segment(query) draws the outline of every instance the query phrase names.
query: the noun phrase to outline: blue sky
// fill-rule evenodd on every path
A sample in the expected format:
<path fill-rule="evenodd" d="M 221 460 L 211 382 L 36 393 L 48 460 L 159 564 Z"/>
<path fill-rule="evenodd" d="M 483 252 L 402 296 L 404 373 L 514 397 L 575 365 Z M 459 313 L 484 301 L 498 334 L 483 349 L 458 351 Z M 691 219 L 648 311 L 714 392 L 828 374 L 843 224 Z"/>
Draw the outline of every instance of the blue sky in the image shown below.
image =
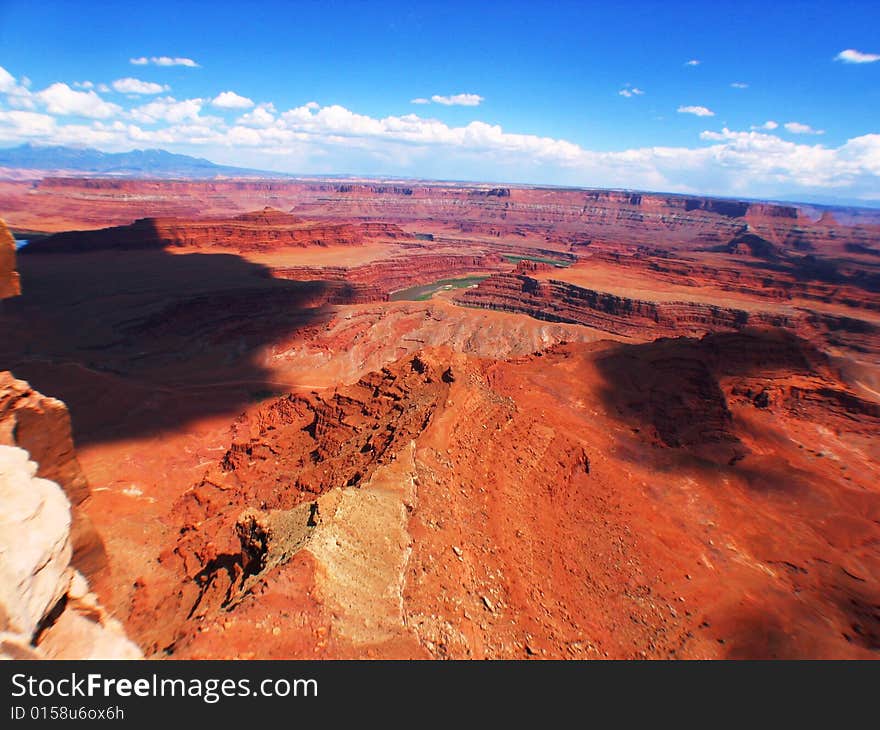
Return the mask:
<path fill-rule="evenodd" d="M 880 3 L 874 2 L 509 2 L 319 2 L 201 3 L 40 2 L 0 0 L 0 146 L 22 143 L 83 145 L 111 151 L 155 146 L 220 162 L 297 173 L 347 173 L 652 189 L 756 197 L 880 199 Z"/>

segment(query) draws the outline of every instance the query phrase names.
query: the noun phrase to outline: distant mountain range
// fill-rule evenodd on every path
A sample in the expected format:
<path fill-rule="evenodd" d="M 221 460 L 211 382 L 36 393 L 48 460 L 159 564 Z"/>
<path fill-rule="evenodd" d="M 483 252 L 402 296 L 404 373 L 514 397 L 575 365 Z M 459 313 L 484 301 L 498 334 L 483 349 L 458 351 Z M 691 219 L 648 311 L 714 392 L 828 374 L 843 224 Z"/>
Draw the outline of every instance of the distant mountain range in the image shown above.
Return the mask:
<path fill-rule="evenodd" d="M 289 177 L 283 173 L 271 173 L 258 170 L 218 165 L 206 159 L 171 153 L 160 149 L 135 150 L 121 153 L 107 153 L 94 149 L 57 146 L 39 146 L 25 144 L 17 147 L 0 149 L 0 167 L 24 169 L 70 171 L 127 177 L 163 177 L 208 178 L 236 176 Z"/>

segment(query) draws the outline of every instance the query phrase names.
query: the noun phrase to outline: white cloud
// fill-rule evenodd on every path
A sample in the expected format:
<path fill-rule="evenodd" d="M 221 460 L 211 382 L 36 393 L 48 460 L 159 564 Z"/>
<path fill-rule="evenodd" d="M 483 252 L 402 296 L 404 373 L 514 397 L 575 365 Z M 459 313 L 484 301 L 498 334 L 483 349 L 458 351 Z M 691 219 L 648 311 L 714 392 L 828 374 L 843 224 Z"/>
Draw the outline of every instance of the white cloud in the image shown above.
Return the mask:
<path fill-rule="evenodd" d="M 739 89 L 745 89 L 749 87 L 749 84 L 742 82 L 734 82 L 730 84 L 731 89 L 732 88 Z"/>
<path fill-rule="evenodd" d="M 482 96 L 470 93 L 460 93 L 450 96 L 438 95 L 436 94 L 431 97 L 431 101 L 438 104 L 449 106 L 455 105 L 460 106 L 478 106 L 484 99 Z"/>
<path fill-rule="evenodd" d="M 72 115 L 100 119 L 115 116 L 121 112 L 121 108 L 117 105 L 105 101 L 93 91 L 77 91 L 71 88 L 67 84 L 58 82 L 35 94 L 34 97 L 45 106 L 49 113 L 60 115 Z"/>
<path fill-rule="evenodd" d="M 90 90 L 94 88 L 94 83 L 90 81 L 86 80 L 81 82 L 77 81 L 73 82 L 72 86 L 77 89 Z"/>
<path fill-rule="evenodd" d="M 840 52 L 835 58 L 835 60 L 853 64 L 858 64 L 871 63 L 880 61 L 880 54 L 864 53 L 854 49 L 847 49 Z"/>
<path fill-rule="evenodd" d="M 245 114 L 238 119 L 238 124 L 248 127 L 267 128 L 273 125 L 276 121 L 274 114 L 276 110 L 272 103 L 261 103 L 252 111 Z"/>
<path fill-rule="evenodd" d="M 880 134 L 863 135 L 835 148 L 774 135 L 778 123 L 770 121 L 751 131 L 704 131 L 692 146 L 635 148 L 609 152 L 592 150 L 564 139 L 512 132 L 479 119 L 458 127 L 412 113 L 375 118 L 337 105 L 322 106 L 313 101 L 279 113 L 269 102 L 255 105 L 232 118 L 203 115 L 213 100 L 202 98 L 180 100 L 162 95 L 125 112 L 101 99 L 93 90 L 76 91 L 60 83 L 31 96 L 50 113 L 15 109 L 0 109 L 0 141 L 5 143 L 36 142 L 42 144 L 87 145 L 110 151 L 154 146 L 199 155 L 230 164 L 317 173 L 366 172 L 381 174 L 488 179 L 573 185 L 619 187 L 750 197 L 787 197 L 809 193 L 856 198 L 877 197 L 880 186 Z M 12 92 L 31 94 L 8 74 L 0 74 L 0 97 L 9 103 Z M 712 115 L 706 107 L 681 107 L 682 113 Z M 70 113 L 93 118 L 74 120 L 51 116 Z"/>
<path fill-rule="evenodd" d="M 769 120 L 761 125 L 752 125 L 751 128 L 753 131 L 762 130 L 771 131 L 777 129 L 780 125 L 775 121 Z"/>
<path fill-rule="evenodd" d="M 0 93 L 8 93 L 14 89 L 17 85 L 14 77 L 4 68 L 0 65 Z"/>
<path fill-rule="evenodd" d="M 679 106 L 677 110 L 678 113 L 685 113 L 694 115 L 700 117 L 709 117 L 714 116 L 714 112 L 703 106 Z"/>
<path fill-rule="evenodd" d="M 180 57 L 157 56 L 145 57 L 144 56 L 129 59 L 131 64 L 141 66 L 151 64 L 159 66 L 170 66 L 199 67 L 199 64 L 190 58 Z"/>
<path fill-rule="evenodd" d="M 626 87 L 628 88 L 621 89 L 618 93 L 619 95 L 624 97 L 629 98 L 636 96 L 644 95 L 644 91 L 636 87 Z"/>
<path fill-rule="evenodd" d="M 701 64 L 701 61 L 697 59 L 692 59 L 687 61 L 687 62 L 683 65 L 692 67 L 697 66 Z"/>
<path fill-rule="evenodd" d="M 0 140 L 9 141 L 23 141 L 30 138 L 42 138 L 47 137 L 55 133 L 57 128 L 55 119 L 49 115 L 27 111 L 0 111 Z"/>
<path fill-rule="evenodd" d="M 130 114 L 131 118 L 140 123 L 152 124 L 162 121 L 173 124 L 189 120 L 193 121 L 198 120 L 204 101 L 200 99 L 191 99 L 178 101 L 172 97 L 162 97 L 132 110 Z"/>
<path fill-rule="evenodd" d="M 253 107 L 254 103 L 251 99 L 241 96 L 232 91 L 224 91 L 214 98 L 210 103 L 216 107 L 226 109 L 243 109 Z"/>
<path fill-rule="evenodd" d="M 116 80 L 111 85 L 116 92 L 132 94 L 147 95 L 157 94 L 169 90 L 170 86 L 160 84 L 153 82 L 149 82 L 129 77 Z"/>
<path fill-rule="evenodd" d="M 19 83 L 4 67 L 0 66 L 0 94 L 5 94 L 7 104 L 15 109 L 25 109 L 32 110 L 36 107 L 32 93 L 28 88 L 30 81 L 27 77 L 22 77 Z"/>
<path fill-rule="evenodd" d="M 818 130 L 813 128 L 809 125 L 794 121 L 788 122 L 783 125 L 786 130 L 795 134 L 806 134 L 819 135 L 824 134 L 824 130 Z"/>
<path fill-rule="evenodd" d="M 477 106 L 484 101 L 484 97 L 476 94 L 468 93 L 461 93 L 452 95 L 441 95 L 437 94 L 433 95 L 429 98 L 421 97 L 414 98 L 410 100 L 410 104 L 423 105 L 434 103 L 447 106 Z"/>

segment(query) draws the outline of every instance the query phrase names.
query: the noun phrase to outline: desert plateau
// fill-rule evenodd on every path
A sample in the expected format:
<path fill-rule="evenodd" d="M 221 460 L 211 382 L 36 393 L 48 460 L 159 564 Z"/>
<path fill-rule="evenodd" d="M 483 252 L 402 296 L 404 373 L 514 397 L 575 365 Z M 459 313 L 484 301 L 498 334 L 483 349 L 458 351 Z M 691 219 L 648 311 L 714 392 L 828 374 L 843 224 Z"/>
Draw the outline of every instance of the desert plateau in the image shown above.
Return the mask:
<path fill-rule="evenodd" d="M 853 700 L 872 697 L 880 643 L 880 4 L 866 0 L 608 2 L 583 1 L 481 3 L 380 0 L 42 3 L 0 0 L 0 660 L 12 720 L 106 720 L 239 727 L 273 718 L 376 721 L 433 719 L 501 724 L 503 713 L 556 726 L 601 710 L 639 709 L 654 724 L 742 711 L 749 719 L 800 709 L 816 723 L 823 700 L 835 725 L 861 722 Z M 783 674 L 798 698 L 781 698 Z"/>
<path fill-rule="evenodd" d="M 85 578 L 123 649 L 158 658 L 873 658 L 880 647 L 880 219 L 875 211 L 606 190 L 374 181 L 179 181 L 49 177 L 0 185 L 0 206 L 8 228 L 30 241 L 14 256 L 8 234 L 3 261 L 2 305 L 0 428 L 5 443 L 28 450 L 42 476 L 60 483 L 72 505 L 70 570 Z M 66 656 L 51 640 L 75 608 L 67 607 L 27 651 Z"/>

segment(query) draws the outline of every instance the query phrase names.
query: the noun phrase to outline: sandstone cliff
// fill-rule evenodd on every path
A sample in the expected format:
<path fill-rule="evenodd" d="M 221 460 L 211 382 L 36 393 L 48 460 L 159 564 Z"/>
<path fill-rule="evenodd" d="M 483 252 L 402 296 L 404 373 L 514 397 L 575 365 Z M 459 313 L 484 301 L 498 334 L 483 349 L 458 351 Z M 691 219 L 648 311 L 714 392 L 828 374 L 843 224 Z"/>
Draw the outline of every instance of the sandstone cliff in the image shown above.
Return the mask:
<path fill-rule="evenodd" d="M 20 291 L 19 276 L 16 270 L 15 255 L 16 257 L 15 241 L 1 219 L 0 221 L 0 300 L 18 295 Z"/>
<path fill-rule="evenodd" d="M 71 520 L 69 503 L 60 487 L 52 481 L 37 477 L 37 466 L 23 449 L 0 446 L 0 535 L 0 658 L 23 659 L 137 659 L 142 653 L 125 635 L 121 625 L 104 611 L 83 575 L 72 567 Z"/>
<path fill-rule="evenodd" d="M 0 445 L 16 446 L 26 450 L 39 465 L 38 476 L 56 482 L 64 491 L 72 507 L 73 518 L 72 531 L 73 565 L 90 577 L 106 567 L 106 557 L 102 541 L 82 507 L 89 494 L 89 485 L 77 459 L 72 438 L 70 416 L 66 405 L 58 399 L 45 396 L 31 388 L 27 382 L 16 379 L 9 371 L 0 371 Z"/>

